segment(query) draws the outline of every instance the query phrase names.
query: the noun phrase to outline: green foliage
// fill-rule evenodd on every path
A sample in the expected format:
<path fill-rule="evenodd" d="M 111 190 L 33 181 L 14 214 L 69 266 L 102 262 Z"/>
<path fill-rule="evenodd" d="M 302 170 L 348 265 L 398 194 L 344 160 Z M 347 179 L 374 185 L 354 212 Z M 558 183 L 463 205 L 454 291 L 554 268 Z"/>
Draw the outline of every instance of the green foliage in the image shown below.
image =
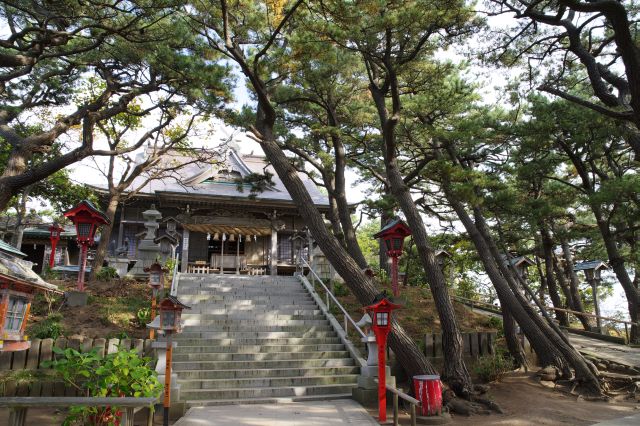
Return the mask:
<path fill-rule="evenodd" d="M 485 382 L 491 382 L 500 380 L 505 374 L 513 369 L 513 361 L 507 356 L 500 351 L 493 355 L 488 355 L 480 357 L 474 368 L 475 373 L 479 379 Z"/>
<path fill-rule="evenodd" d="M 43 320 L 35 324 L 30 325 L 26 333 L 30 336 L 41 339 L 48 339 L 46 338 L 56 339 L 66 333 L 61 323 L 63 316 L 59 313 L 55 313 L 49 315 Z"/>
<path fill-rule="evenodd" d="M 334 281 L 333 286 L 333 294 L 337 297 L 341 297 L 349 295 L 349 290 L 346 284 L 340 282 Z"/>
<path fill-rule="evenodd" d="M 163 387 L 158 380 L 154 370 L 150 367 L 151 359 L 139 357 L 135 349 L 129 350 L 120 349 L 116 352 L 101 358 L 95 349 L 90 352 L 83 353 L 71 348 L 64 349 L 54 348 L 57 360 L 45 362 L 43 366 L 53 368 L 57 377 L 69 385 L 77 389 L 86 396 L 95 397 L 127 396 L 134 397 L 158 397 Z M 98 424 L 114 424 L 115 420 L 110 414 L 118 409 L 114 407 L 72 407 L 65 423 L 83 422 L 91 418 L 98 419 Z"/>
<path fill-rule="evenodd" d="M 110 281 L 118 277 L 118 274 L 116 269 L 112 267 L 108 266 L 104 267 L 102 267 L 96 274 L 95 276 L 97 280 L 102 281 Z"/>
<path fill-rule="evenodd" d="M 149 308 L 140 308 L 136 313 L 136 320 L 138 324 L 138 326 L 144 328 L 150 321 L 151 323 L 151 309 Z"/>

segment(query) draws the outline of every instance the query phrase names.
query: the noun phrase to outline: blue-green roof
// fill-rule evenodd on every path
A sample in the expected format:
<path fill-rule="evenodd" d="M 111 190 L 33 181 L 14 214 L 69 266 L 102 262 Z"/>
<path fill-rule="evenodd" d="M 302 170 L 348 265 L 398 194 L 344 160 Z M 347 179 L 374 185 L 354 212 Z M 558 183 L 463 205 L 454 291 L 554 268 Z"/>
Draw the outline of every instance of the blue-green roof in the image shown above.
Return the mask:
<path fill-rule="evenodd" d="M 0 251 L 1 251 L 15 255 L 21 257 L 26 257 L 27 255 L 19 250 L 13 246 L 1 240 L 0 241 Z"/>

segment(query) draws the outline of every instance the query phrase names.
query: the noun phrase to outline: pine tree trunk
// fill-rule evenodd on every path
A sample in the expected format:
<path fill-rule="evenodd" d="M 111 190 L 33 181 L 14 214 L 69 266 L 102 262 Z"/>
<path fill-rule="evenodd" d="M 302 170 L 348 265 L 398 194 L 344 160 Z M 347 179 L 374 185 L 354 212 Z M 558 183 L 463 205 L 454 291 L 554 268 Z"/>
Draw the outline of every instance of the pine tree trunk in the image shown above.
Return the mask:
<path fill-rule="evenodd" d="M 442 378 L 452 389 L 458 395 L 468 397 L 472 391 L 472 382 L 463 357 L 463 344 L 461 335 L 456 321 L 455 314 L 444 276 L 435 258 L 435 252 L 431 246 L 419 211 L 395 163 L 386 161 L 386 172 L 392 194 L 397 201 L 405 216 L 408 224 L 412 231 L 413 240 L 417 249 L 438 313 L 441 325 L 443 349 L 445 359 Z"/>
<path fill-rule="evenodd" d="M 550 234 L 547 228 L 543 225 L 541 225 L 540 229 L 545 265 L 545 277 L 547 286 L 552 303 L 555 308 L 564 308 L 558 290 L 553 268 L 554 260 L 553 253 L 554 245 Z M 568 327 L 569 325 L 567 312 L 555 311 L 555 316 L 562 327 L 563 326 Z"/>
<path fill-rule="evenodd" d="M 92 275 L 93 277 L 102 269 L 114 225 L 115 215 L 120 198 L 119 194 L 111 194 L 106 211 L 104 212 L 111 223 L 102 226 L 101 231 L 101 236 L 92 265 Z"/>
<path fill-rule="evenodd" d="M 525 353 L 517 334 L 517 328 L 516 323 L 508 308 L 504 304 L 501 308 L 502 312 L 503 328 L 505 340 L 509 351 L 517 368 L 521 367 L 528 368 L 528 364 Z"/>
<path fill-rule="evenodd" d="M 486 242 L 488 250 L 492 255 L 512 291 L 511 293 L 527 315 L 528 319 L 535 325 L 536 329 L 542 333 L 554 349 L 562 355 L 561 365 L 558 366 L 566 377 L 569 372 L 567 365 L 571 366 L 575 371 L 576 378 L 584 387 L 586 391 L 594 394 L 601 395 L 602 391 L 598 377 L 598 372 L 594 365 L 583 357 L 568 341 L 561 331 L 554 328 L 537 314 L 518 290 L 512 281 L 513 277 L 500 261 L 500 257 L 497 247 L 491 238 L 485 221 L 480 209 L 474 207 L 475 224 Z M 518 309 L 511 311 L 519 325 L 524 329 L 524 324 L 520 322 Z M 537 303 L 535 296 L 523 281 L 525 288 Z M 532 344 L 533 340 L 529 339 Z"/>
<path fill-rule="evenodd" d="M 566 239 L 561 239 L 561 244 L 563 255 L 565 261 L 564 266 L 564 275 L 569 277 L 569 288 L 572 295 L 573 309 L 579 312 L 585 312 L 584 307 L 579 289 L 579 281 L 574 269 L 574 264 L 569 245 Z M 585 330 L 591 330 L 593 326 L 589 317 L 584 315 L 578 315 L 578 317 Z"/>
<path fill-rule="evenodd" d="M 381 271 L 385 271 L 387 277 L 390 277 L 389 259 L 387 255 L 386 247 L 382 239 L 379 239 L 378 242 L 379 267 Z M 382 229 L 388 222 L 392 217 L 386 213 L 383 209 L 380 216 L 380 229 Z"/>
<path fill-rule="evenodd" d="M 299 210 L 314 239 L 340 276 L 344 279 L 346 284 L 363 306 L 371 304 L 378 292 L 373 283 L 363 272 L 335 237 L 331 235 L 325 226 L 321 214 L 313 202 L 296 171 L 278 145 L 274 142 L 272 128 L 264 125 L 258 127 L 263 137 L 261 144 L 266 156 L 285 186 Z M 400 325 L 394 322 L 393 330 L 389 337 L 389 344 L 395 354 L 399 364 L 404 368 L 408 376 L 433 373 L 435 370 L 416 344 Z"/>
<path fill-rule="evenodd" d="M 346 156 L 344 146 L 338 137 L 334 135 L 333 140 L 335 155 L 335 199 L 337 207 L 338 215 L 343 232 L 347 250 L 351 256 L 356 262 L 361 269 L 366 269 L 368 264 L 358 243 L 349 208 L 346 196 L 346 186 L 345 173 L 346 163 L 345 158 Z"/>

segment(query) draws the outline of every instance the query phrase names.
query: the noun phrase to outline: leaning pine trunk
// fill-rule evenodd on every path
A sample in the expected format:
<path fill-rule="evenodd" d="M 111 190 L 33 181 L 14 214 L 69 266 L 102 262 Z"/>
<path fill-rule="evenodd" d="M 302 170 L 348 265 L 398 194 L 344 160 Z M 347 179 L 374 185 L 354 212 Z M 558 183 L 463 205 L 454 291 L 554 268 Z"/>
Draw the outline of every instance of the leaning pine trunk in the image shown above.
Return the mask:
<path fill-rule="evenodd" d="M 439 317 L 441 325 L 443 350 L 445 360 L 443 370 L 443 379 L 457 395 L 468 398 L 471 394 L 473 385 L 463 357 L 463 341 L 455 318 L 455 314 L 445 278 L 436 260 L 434 251 L 429 242 L 425 227 L 419 212 L 401 175 L 394 162 L 386 162 L 387 177 L 389 181 L 392 193 L 400 206 L 412 231 L 412 236 L 430 288 Z"/>
<path fill-rule="evenodd" d="M 562 301 L 558 292 L 558 287 L 555 278 L 553 266 L 554 264 L 554 259 L 553 255 L 554 247 L 552 238 L 547 228 L 543 225 L 541 225 L 540 232 L 545 265 L 545 278 L 551 300 L 555 308 L 564 308 Z M 560 311 L 555 311 L 555 315 L 561 326 L 569 327 L 568 316 L 566 312 Z"/>
<path fill-rule="evenodd" d="M 295 169 L 289 162 L 281 149 L 274 141 L 271 127 L 259 126 L 262 135 L 261 144 L 266 156 L 285 186 L 299 210 L 313 237 L 330 262 L 362 305 L 370 305 L 378 292 L 372 282 L 349 255 L 340 243 L 328 231 L 320 214 L 299 177 Z M 432 374 L 436 371 L 416 344 L 400 325 L 394 322 L 393 330 L 389 337 L 389 344 L 395 355 L 399 364 L 404 368 L 409 377 L 421 374 Z"/>

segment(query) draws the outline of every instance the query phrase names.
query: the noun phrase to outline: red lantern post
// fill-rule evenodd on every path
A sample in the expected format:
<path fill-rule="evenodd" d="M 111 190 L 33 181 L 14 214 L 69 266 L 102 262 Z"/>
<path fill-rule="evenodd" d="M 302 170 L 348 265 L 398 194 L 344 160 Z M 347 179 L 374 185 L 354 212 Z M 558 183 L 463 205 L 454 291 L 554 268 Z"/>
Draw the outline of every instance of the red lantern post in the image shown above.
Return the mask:
<path fill-rule="evenodd" d="M 181 314 L 183 309 L 190 309 L 190 307 L 182 303 L 175 296 L 169 296 L 159 303 L 159 315 L 146 327 L 163 331 L 167 338 L 166 354 L 165 379 L 163 405 L 163 425 L 168 426 L 169 417 L 171 382 L 171 374 L 172 352 L 173 347 L 172 338 L 173 333 L 180 333 L 182 329 Z"/>
<path fill-rule="evenodd" d="M 50 235 L 51 251 L 50 256 L 49 263 L 49 267 L 51 270 L 54 266 L 55 256 L 57 244 L 59 242 L 61 234 L 64 230 L 56 221 L 49 227 Z"/>
<path fill-rule="evenodd" d="M 111 221 L 88 200 L 83 200 L 74 208 L 64 213 L 64 216 L 69 218 L 73 222 L 76 227 L 77 241 L 81 248 L 81 255 L 79 264 L 78 283 L 78 291 L 84 291 L 84 278 L 86 266 L 86 262 L 88 247 L 94 244 L 95 233 L 98 227 L 104 224 L 109 224 Z"/>
<path fill-rule="evenodd" d="M 398 276 L 398 257 L 402 256 L 404 239 L 411 234 L 411 229 L 401 220 L 396 218 L 391 221 L 382 229 L 372 237 L 375 238 L 382 238 L 385 243 L 387 254 L 392 260 L 391 279 L 392 277 L 392 289 L 394 297 L 399 297 Z"/>
<path fill-rule="evenodd" d="M 386 422 L 386 343 L 388 334 L 391 330 L 392 318 L 392 311 L 403 307 L 389 301 L 385 296 L 380 301 L 364 308 L 369 311 L 372 319 L 372 328 L 376 337 L 378 352 L 378 377 L 379 421 Z"/>

